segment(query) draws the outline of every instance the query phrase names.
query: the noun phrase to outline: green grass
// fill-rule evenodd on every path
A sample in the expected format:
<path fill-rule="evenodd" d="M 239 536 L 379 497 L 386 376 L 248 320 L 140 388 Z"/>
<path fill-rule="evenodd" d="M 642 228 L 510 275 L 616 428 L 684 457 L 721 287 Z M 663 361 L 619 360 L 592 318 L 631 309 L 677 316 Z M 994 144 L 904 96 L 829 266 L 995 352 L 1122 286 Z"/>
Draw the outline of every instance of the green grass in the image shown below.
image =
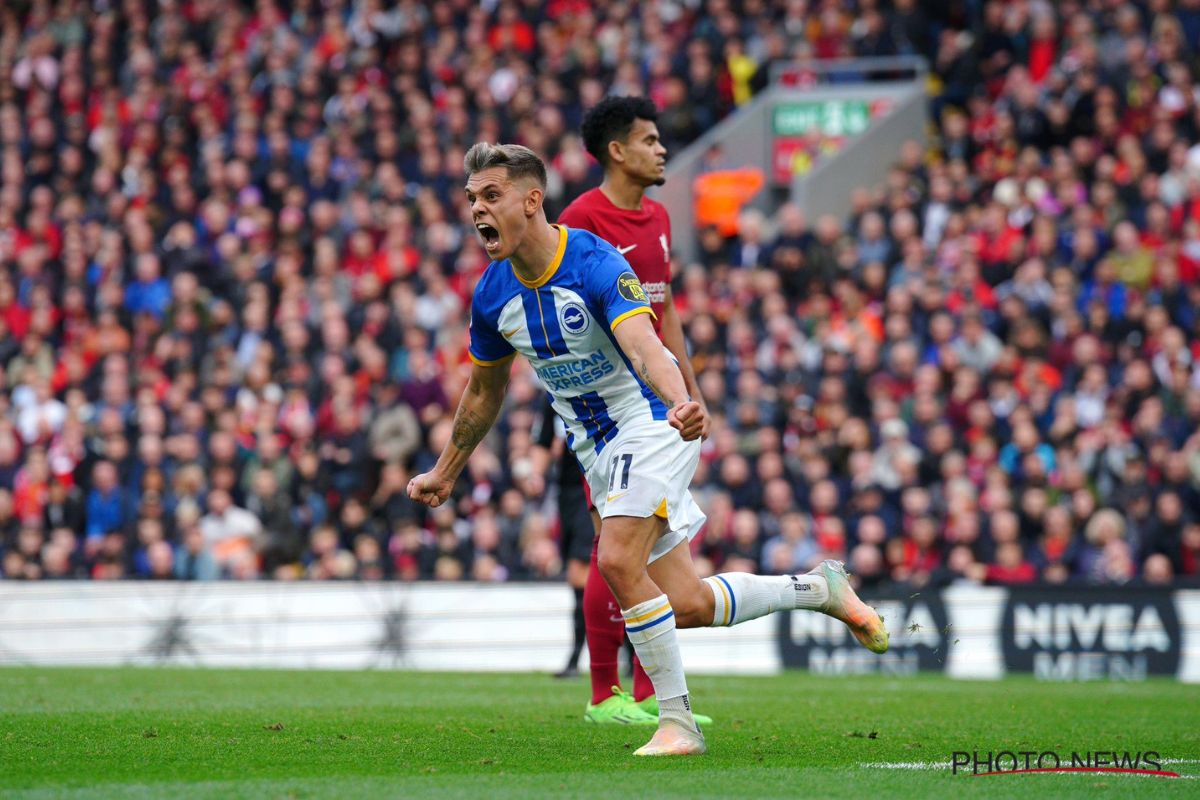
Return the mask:
<path fill-rule="evenodd" d="M 585 726 L 580 720 L 587 693 L 585 681 L 562 683 L 540 675 L 158 669 L 11 669 L 0 669 L 0 798 L 172 798 L 515 797 L 730 797 L 883 798 L 904 797 L 1194 797 L 1200 794 L 1200 687 L 1157 681 L 1140 684 L 1050 684 L 1019 678 L 997 682 L 956 682 L 933 676 L 904 680 L 883 677 L 831 678 L 792 673 L 772 678 L 692 678 L 697 709 L 718 718 L 707 732 L 710 754 L 692 759 L 634 759 L 630 753 L 648 738 L 650 730 Z M 1195 777 L 1182 780 L 1095 774 L 980 777 L 952 776 L 948 769 L 886 769 L 869 766 L 881 762 L 948 762 L 953 750 L 1158 750 L 1164 758 L 1188 760 L 1162 767 Z"/>

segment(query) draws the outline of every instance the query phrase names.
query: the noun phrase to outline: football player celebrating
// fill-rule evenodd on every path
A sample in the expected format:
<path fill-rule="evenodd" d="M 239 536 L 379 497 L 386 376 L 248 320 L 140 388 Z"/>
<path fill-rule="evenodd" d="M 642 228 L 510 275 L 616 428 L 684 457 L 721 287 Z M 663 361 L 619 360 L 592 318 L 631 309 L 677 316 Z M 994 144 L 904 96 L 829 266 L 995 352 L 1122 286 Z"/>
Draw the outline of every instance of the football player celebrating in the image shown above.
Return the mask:
<path fill-rule="evenodd" d="M 690 396 L 701 404 L 702 436 L 707 436 L 710 420 L 687 353 L 682 325 L 671 297 L 670 224 L 667 208 L 645 195 L 649 187 L 663 184 L 667 151 L 660 140 L 656 124 L 657 110 L 648 97 L 608 96 L 588 112 L 581 125 L 585 148 L 603 166 L 604 178 L 601 186 L 583 193 L 560 214 L 559 223 L 590 231 L 613 245 L 629 264 L 639 279 L 655 314 L 655 331 L 677 361 Z M 601 576 L 597 565 L 599 518 L 592 509 L 595 532 L 583 595 L 583 613 L 590 664 L 592 697 L 585 710 L 584 720 L 595 723 L 657 724 L 658 710 L 653 687 L 638 659 L 634 659 L 632 696 L 620 689 L 617 655 L 625 636 L 625 626 L 615 597 Z M 563 457 L 563 471 L 570 473 L 570 454 Z M 712 721 L 704 715 L 695 715 L 702 725 Z"/>
<path fill-rule="evenodd" d="M 469 353 L 474 365 L 454 418 L 451 436 L 433 468 L 409 481 L 408 496 L 434 508 L 446 502 L 471 453 L 492 427 L 501 409 L 515 353 L 525 355 L 568 430 L 568 442 L 584 471 L 601 524 L 598 559 L 601 574 L 617 598 L 629 637 L 655 688 L 659 709 L 658 730 L 635 755 L 691 755 L 706 752 L 705 741 L 693 717 L 676 632 L 676 627 L 726 626 L 795 608 L 817 610 L 844 621 L 860 642 L 877 653 L 887 650 L 888 635 L 879 616 L 853 593 L 840 562 L 825 561 L 809 574 L 774 576 L 726 573 L 701 580 L 696 574 L 688 545 L 706 521 L 688 488 L 698 463 L 704 416 L 699 404 L 689 398 L 680 368 L 654 332 L 650 303 L 638 279 L 612 245 L 586 231 L 548 224 L 543 207 L 546 183 L 545 164 L 527 147 L 478 143 L 466 153 L 467 197 L 479 236 L 492 261 L 476 287 L 472 302 Z"/>

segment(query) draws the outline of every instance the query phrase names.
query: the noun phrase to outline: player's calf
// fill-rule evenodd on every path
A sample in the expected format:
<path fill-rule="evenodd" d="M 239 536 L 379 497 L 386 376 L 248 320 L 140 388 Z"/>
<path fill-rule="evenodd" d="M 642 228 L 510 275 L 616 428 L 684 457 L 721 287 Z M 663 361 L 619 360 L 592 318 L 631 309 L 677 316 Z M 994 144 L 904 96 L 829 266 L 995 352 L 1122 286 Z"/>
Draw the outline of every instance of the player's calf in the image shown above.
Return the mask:
<path fill-rule="evenodd" d="M 680 727 L 699 735 L 699 729 L 692 715 L 681 655 L 679 650 L 673 609 L 666 595 L 661 595 L 622 611 L 626 625 L 626 632 L 654 686 L 659 706 L 659 731 Z"/>
<path fill-rule="evenodd" d="M 712 595 L 708 592 L 704 591 L 702 586 L 697 582 L 697 591 L 670 595 L 672 606 L 675 612 L 677 627 L 684 628 L 705 627 L 710 625 L 715 613 L 715 607 Z"/>
<path fill-rule="evenodd" d="M 653 544 L 661 533 L 662 522 L 659 518 L 611 517 L 604 520 L 599 544 L 598 559 L 599 569 L 621 605 L 626 633 L 653 685 L 659 702 L 659 729 L 679 726 L 699 732 L 691 713 L 685 676 L 676 633 L 675 612 L 668 598 L 648 575 L 645 566 Z"/>

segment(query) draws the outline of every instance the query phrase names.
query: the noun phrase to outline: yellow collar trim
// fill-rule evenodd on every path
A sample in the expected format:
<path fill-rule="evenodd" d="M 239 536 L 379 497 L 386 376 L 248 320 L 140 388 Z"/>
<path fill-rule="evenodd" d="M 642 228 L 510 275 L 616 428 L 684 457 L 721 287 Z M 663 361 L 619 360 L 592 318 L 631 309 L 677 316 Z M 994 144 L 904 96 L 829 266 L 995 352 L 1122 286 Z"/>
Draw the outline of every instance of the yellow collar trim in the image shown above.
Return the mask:
<path fill-rule="evenodd" d="M 521 276 L 509 262 L 515 277 L 525 286 L 529 288 L 537 288 L 549 282 L 561 265 L 567 244 L 568 235 L 566 226 L 556 225 L 552 225 L 559 231 L 559 239 L 554 259 L 544 272 L 535 281 L 528 281 Z"/>

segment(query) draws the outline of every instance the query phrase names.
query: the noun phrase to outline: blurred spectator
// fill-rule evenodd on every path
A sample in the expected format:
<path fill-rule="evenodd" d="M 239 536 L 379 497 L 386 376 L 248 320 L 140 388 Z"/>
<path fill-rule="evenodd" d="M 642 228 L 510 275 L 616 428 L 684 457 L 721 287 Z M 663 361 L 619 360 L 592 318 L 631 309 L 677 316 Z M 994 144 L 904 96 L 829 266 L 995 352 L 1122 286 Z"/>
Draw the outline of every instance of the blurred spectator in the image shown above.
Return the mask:
<path fill-rule="evenodd" d="M 257 538 L 262 534 L 263 527 L 261 520 L 249 511 L 233 504 L 229 492 L 223 489 L 214 489 L 207 496 L 207 513 L 201 518 L 199 525 L 206 547 L 211 548 L 214 557 L 219 565 L 227 569 L 235 562 L 240 555 L 253 549 Z"/>
<path fill-rule="evenodd" d="M 320 580 L 347 579 L 354 577 L 357 567 L 356 559 L 350 551 L 340 547 L 336 529 L 329 525 L 323 525 L 314 529 L 311 537 L 307 559 L 308 565 L 308 573 L 307 577 Z"/>
<path fill-rule="evenodd" d="M 886 490 L 895 490 L 899 488 L 903 480 L 904 461 L 914 464 L 920 460 L 920 451 L 908 441 L 908 427 L 904 421 L 899 419 L 890 419 L 883 423 L 880 429 L 882 441 L 880 447 L 875 451 L 871 475 L 872 481 Z"/>
<path fill-rule="evenodd" d="M 1154 554 L 1147 558 L 1143 566 L 1142 577 L 1146 584 L 1157 586 L 1169 586 L 1172 582 L 1174 575 L 1174 570 L 1169 559 L 1163 554 Z"/>
<path fill-rule="evenodd" d="M 110 461 L 101 461 L 94 466 L 92 477 L 92 488 L 89 492 L 86 503 L 86 524 L 84 531 L 88 539 L 93 539 L 112 532 L 120 532 L 125 525 L 127 510 L 125 490 L 119 485 L 116 466 Z"/>
<path fill-rule="evenodd" d="M 180 543 L 176 548 L 173 561 L 175 577 L 182 580 L 214 580 L 220 577 L 220 569 L 215 558 L 207 546 L 204 534 L 200 526 L 197 512 L 186 509 L 179 519 Z"/>
<path fill-rule="evenodd" d="M 792 511 L 784 514 L 779 521 L 779 533 L 765 542 L 762 553 L 761 573 L 773 574 L 805 572 L 817 563 L 819 552 L 809 533 L 807 521 L 803 515 L 797 512 Z"/>

